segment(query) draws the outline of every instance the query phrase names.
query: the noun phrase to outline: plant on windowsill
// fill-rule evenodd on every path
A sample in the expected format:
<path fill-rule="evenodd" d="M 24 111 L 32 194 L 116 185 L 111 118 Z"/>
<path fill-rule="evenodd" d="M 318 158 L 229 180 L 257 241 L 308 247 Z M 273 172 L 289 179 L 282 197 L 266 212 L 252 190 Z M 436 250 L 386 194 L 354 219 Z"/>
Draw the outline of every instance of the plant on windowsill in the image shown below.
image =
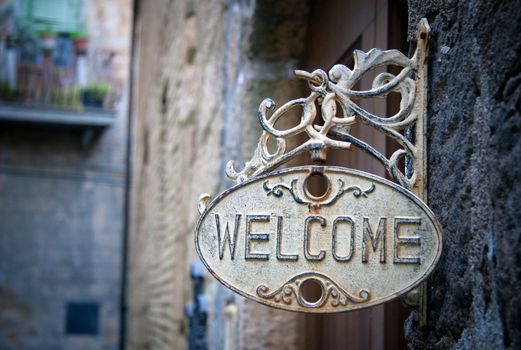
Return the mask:
<path fill-rule="evenodd" d="M 0 83 L 0 100 L 2 101 L 11 102 L 16 101 L 19 94 L 19 92 L 16 88 L 11 86 L 7 83 Z"/>
<path fill-rule="evenodd" d="M 102 108 L 104 104 L 105 98 L 111 91 L 111 86 L 108 84 L 101 83 L 99 84 L 92 84 L 83 89 L 81 94 L 83 106 L 86 107 L 98 108 Z"/>
<path fill-rule="evenodd" d="M 81 91 L 79 87 L 69 87 L 65 88 L 60 88 L 53 90 L 52 97 L 52 105 L 58 106 L 60 107 L 69 108 L 74 110 L 81 111 L 83 106 L 81 99 Z"/>
<path fill-rule="evenodd" d="M 71 33 L 71 39 L 73 40 L 75 51 L 77 55 L 85 55 L 87 51 L 89 38 L 87 32 L 82 29 Z"/>
<path fill-rule="evenodd" d="M 47 30 L 42 30 L 38 32 L 38 35 L 40 39 L 42 49 L 45 54 L 47 54 L 51 53 L 54 49 L 56 45 L 56 33 L 49 29 L 45 29 Z"/>

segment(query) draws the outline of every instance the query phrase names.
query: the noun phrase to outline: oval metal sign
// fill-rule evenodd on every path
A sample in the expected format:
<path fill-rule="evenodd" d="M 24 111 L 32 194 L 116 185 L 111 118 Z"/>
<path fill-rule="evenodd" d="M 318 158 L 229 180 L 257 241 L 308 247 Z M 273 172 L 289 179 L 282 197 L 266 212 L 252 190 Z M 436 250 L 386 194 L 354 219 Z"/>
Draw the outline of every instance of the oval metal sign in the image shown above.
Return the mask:
<path fill-rule="evenodd" d="M 364 172 L 336 167 L 299 167 L 277 171 L 245 182 L 226 191 L 209 203 L 198 222 L 195 235 L 195 245 L 200 258 L 212 274 L 227 287 L 248 298 L 273 307 L 294 311 L 319 312 L 337 312 L 363 308 L 384 302 L 407 292 L 424 280 L 432 270 L 440 256 L 442 243 L 441 228 L 430 209 L 415 195 L 390 181 Z M 327 191 L 319 198 L 310 194 L 306 186 L 309 178 L 318 173 L 327 180 Z M 308 293 L 312 288 L 308 284 L 315 284 L 315 293 Z"/>

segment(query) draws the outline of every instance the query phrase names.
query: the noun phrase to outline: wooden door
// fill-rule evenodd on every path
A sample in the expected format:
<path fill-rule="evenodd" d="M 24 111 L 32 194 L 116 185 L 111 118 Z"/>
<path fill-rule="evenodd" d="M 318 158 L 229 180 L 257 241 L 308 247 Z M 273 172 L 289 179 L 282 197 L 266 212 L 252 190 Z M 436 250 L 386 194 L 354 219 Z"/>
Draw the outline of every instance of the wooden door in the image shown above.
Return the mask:
<path fill-rule="evenodd" d="M 333 0 L 325 1 L 313 0 L 312 4 L 305 65 L 306 70 L 311 71 L 320 68 L 327 70 L 337 63 L 352 65 L 352 50 L 357 49 L 367 51 L 374 47 L 383 49 L 394 48 L 407 52 L 407 7 L 406 2 L 397 0 Z M 372 308 L 346 313 L 323 315 L 306 314 L 301 316 L 301 349 L 405 349 L 403 325 L 409 312 L 398 299 Z M 366 154 L 353 148 L 352 152 L 330 150 L 327 165 L 340 165 L 358 169 L 386 177 L 383 166 Z M 384 154 L 390 154 L 396 147 L 385 136 L 366 126 L 358 124 L 352 130 L 352 134 L 368 142 Z M 380 99 L 361 101 L 361 107 L 380 116 L 389 115 L 398 109 L 399 100 L 391 97 L 386 100 Z M 357 88 L 370 89 L 373 78 L 383 70 L 375 70 L 370 76 L 364 77 Z"/>

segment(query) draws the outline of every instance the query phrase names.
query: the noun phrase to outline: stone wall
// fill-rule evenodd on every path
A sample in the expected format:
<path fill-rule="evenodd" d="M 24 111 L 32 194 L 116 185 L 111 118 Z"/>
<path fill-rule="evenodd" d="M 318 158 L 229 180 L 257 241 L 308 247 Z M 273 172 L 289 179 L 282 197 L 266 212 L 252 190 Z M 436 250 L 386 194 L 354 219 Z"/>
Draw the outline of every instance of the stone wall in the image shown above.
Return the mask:
<path fill-rule="evenodd" d="M 256 111 L 262 99 L 269 96 L 280 102 L 295 96 L 301 86 L 293 80 L 292 68 L 296 67 L 303 50 L 307 8 L 299 1 L 247 1 L 229 0 L 213 1 L 163 0 L 159 1 L 139 1 L 136 27 L 137 39 L 137 73 L 134 92 L 133 117 L 136 122 L 135 132 L 136 148 L 134 163 L 132 231 L 130 241 L 128 303 L 128 349 L 182 349 L 187 347 L 187 319 L 184 314 L 185 305 L 192 299 L 190 264 L 197 260 L 193 242 L 194 227 L 198 217 L 197 206 L 198 196 L 204 192 L 214 195 L 233 184 L 225 178 L 225 163 L 231 159 L 237 160 L 239 167 L 244 159 L 250 157 L 260 134 L 257 124 Z M 273 348 L 277 343 L 280 349 L 294 349 L 297 342 L 297 316 L 291 313 L 272 310 L 235 296 L 210 276 L 205 276 L 206 298 L 209 310 L 208 335 L 210 348 Z"/>
<path fill-rule="evenodd" d="M 418 330 L 410 318 L 406 329 L 410 348 L 455 349 L 517 349 L 521 347 L 521 310 L 519 306 L 521 301 L 521 233 L 520 229 L 521 195 L 521 61 L 521 14 L 519 1 L 488 0 L 442 1 L 409 1 L 410 36 L 414 33 L 414 26 L 420 17 L 428 17 L 432 30 L 429 64 L 428 141 L 429 185 L 429 204 L 440 220 L 444 230 L 444 246 L 441 261 L 429 281 L 428 322 L 424 330 Z"/>

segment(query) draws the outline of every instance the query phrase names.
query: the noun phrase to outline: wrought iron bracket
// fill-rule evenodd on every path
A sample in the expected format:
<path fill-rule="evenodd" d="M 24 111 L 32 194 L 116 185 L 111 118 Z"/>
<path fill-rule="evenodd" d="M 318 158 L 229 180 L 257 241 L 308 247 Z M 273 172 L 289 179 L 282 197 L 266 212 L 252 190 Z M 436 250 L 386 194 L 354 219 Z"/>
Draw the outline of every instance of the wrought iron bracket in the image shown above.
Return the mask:
<path fill-rule="evenodd" d="M 418 26 L 416 49 L 413 57 L 409 58 L 397 50 L 387 50 L 373 49 L 367 52 L 354 50 L 354 68 L 350 69 L 343 65 L 335 65 L 328 72 L 318 69 L 310 73 L 302 70 L 295 71 L 296 76 L 307 81 L 311 92 L 307 97 L 291 100 L 277 109 L 273 100 L 265 99 L 259 106 L 258 116 L 263 132 L 253 156 L 241 171 L 237 171 L 233 160 L 227 164 L 226 172 L 229 178 L 239 183 L 272 170 L 302 153 L 309 152 L 313 161 L 326 161 L 328 148 L 349 149 L 354 145 L 381 162 L 392 179 L 404 187 L 421 195 L 425 188 L 425 149 L 423 139 L 425 127 L 427 64 L 426 60 L 427 46 L 430 31 L 426 19 L 422 19 Z M 350 126 L 359 122 L 369 125 L 397 142 L 401 147 L 388 158 L 369 144 L 350 134 Z M 366 111 L 356 102 L 365 98 L 383 98 L 393 92 L 401 95 L 400 111 L 390 117 L 381 117 Z M 396 75 L 386 72 L 378 74 L 373 81 L 371 90 L 353 90 L 355 84 L 368 72 L 377 67 L 391 65 L 398 66 L 402 70 Z M 291 110 L 298 107 L 302 109 L 301 117 L 298 125 L 284 130 L 276 129 L 275 124 Z M 286 148 L 288 138 L 305 133 L 309 138 L 304 143 L 290 150 Z M 412 172 L 408 174 L 399 169 L 398 162 L 403 156 L 407 159 Z M 277 148 L 273 153 L 268 150 L 268 137 L 276 138 Z M 323 124 L 317 125 L 317 108 L 320 108 Z M 337 113 L 337 104 L 341 106 L 344 115 Z"/>

